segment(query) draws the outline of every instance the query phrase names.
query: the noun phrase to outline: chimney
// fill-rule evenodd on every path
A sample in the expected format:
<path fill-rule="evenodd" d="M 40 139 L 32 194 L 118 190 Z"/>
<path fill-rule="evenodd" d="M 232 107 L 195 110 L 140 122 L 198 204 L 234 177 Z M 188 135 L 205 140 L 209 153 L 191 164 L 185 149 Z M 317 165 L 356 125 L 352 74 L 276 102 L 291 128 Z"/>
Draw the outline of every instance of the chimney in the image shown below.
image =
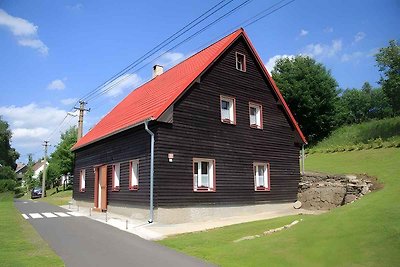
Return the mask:
<path fill-rule="evenodd" d="M 153 67 L 153 71 L 152 78 L 156 78 L 154 77 L 161 75 L 163 72 L 163 66 L 159 65 L 154 65 Z"/>

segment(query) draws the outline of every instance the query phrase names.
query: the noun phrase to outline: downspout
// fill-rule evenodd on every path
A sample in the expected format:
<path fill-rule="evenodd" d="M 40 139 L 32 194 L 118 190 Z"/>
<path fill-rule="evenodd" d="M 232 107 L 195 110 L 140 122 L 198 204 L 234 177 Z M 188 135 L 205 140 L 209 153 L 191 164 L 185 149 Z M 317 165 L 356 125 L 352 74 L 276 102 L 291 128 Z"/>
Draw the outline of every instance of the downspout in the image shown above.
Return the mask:
<path fill-rule="evenodd" d="M 153 222 L 154 208 L 153 201 L 153 197 L 154 177 L 154 134 L 148 127 L 148 121 L 145 121 L 145 129 L 151 136 L 151 145 L 150 164 L 150 201 L 149 218 L 148 222 L 151 223 Z"/>

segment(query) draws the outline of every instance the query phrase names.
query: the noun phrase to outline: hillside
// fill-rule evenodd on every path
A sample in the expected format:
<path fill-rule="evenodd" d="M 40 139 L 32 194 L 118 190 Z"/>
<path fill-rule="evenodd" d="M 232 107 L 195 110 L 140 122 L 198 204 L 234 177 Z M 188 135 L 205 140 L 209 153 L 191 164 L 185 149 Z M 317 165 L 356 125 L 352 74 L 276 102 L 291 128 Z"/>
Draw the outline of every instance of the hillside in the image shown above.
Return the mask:
<path fill-rule="evenodd" d="M 331 135 L 319 143 L 315 146 L 308 149 L 309 153 L 320 152 L 335 152 L 367 149 L 376 148 L 400 147 L 400 117 L 396 117 L 379 120 L 375 120 L 359 124 L 344 126 L 333 131 Z"/>
<path fill-rule="evenodd" d="M 198 257 L 221 266 L 370 266 L 399 266 L 400 258 L 398 251 L 400 244 L 399 234 L 400 208 L 399 204 L 400 168 L 400 149 L 394 148 L 384 148 L 367 150 L 325 154 L 317 153 L 309 156 L 306 161 L 306 168 L 311 171 L 316 171 L 328 173 L 365 173 L 377 177 L 379 181 L 384 184 L 384 188 L 380 190 L 369 194 L 355 202 L 318 216 L 306 216 L 286 217 L 242 224 L 206 231 L 175 236 L 162 241 L 160 243 L 182 252 Z M 275 234 L 237 243 L 232 242 L 240 236 L 253 235 L 275 227 L 280 226 L 299 218 L 304 219 L 301 223 L 290 229 Z"/>

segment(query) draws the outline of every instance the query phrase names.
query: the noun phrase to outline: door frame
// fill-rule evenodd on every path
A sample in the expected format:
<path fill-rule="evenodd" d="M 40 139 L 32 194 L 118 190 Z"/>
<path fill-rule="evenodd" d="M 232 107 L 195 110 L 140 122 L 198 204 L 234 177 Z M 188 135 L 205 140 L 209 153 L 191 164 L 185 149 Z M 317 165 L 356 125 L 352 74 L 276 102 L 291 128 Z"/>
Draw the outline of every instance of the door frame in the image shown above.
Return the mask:
<path fill-rule="evenodd" d="M 101 211 L 106 211 L 107 209 L 107 165 L 103 164 L 104 165 L 98 165 L 94 166 L 95 177 L 94 186 L 94 210 Z M 99 193 L 99 188 L 101 181 L 99 180 L 100 176 L 100 172 L 101 173 L 103 174 L 105 187 L 104 192 L 100 192 Z M 100 198 L 100 202 L 99 204 L 99 200 Z M 100 193 L 100 197 L 99 194 Z"/>

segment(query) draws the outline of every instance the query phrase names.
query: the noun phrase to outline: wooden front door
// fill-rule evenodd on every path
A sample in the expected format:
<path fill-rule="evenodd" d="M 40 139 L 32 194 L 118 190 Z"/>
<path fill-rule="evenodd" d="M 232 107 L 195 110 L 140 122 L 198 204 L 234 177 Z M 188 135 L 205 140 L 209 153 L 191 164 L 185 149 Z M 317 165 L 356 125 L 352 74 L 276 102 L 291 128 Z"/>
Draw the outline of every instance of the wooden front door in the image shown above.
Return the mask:
<path fill-rule="evenodd" d="M 107 210 L 107 167 L 105 164 L 104 166 L 98 167 L 96 168 L 95 183 L 95 187 L 94 204 L 95 208 L 101 211 L 103 211 Z"/>

